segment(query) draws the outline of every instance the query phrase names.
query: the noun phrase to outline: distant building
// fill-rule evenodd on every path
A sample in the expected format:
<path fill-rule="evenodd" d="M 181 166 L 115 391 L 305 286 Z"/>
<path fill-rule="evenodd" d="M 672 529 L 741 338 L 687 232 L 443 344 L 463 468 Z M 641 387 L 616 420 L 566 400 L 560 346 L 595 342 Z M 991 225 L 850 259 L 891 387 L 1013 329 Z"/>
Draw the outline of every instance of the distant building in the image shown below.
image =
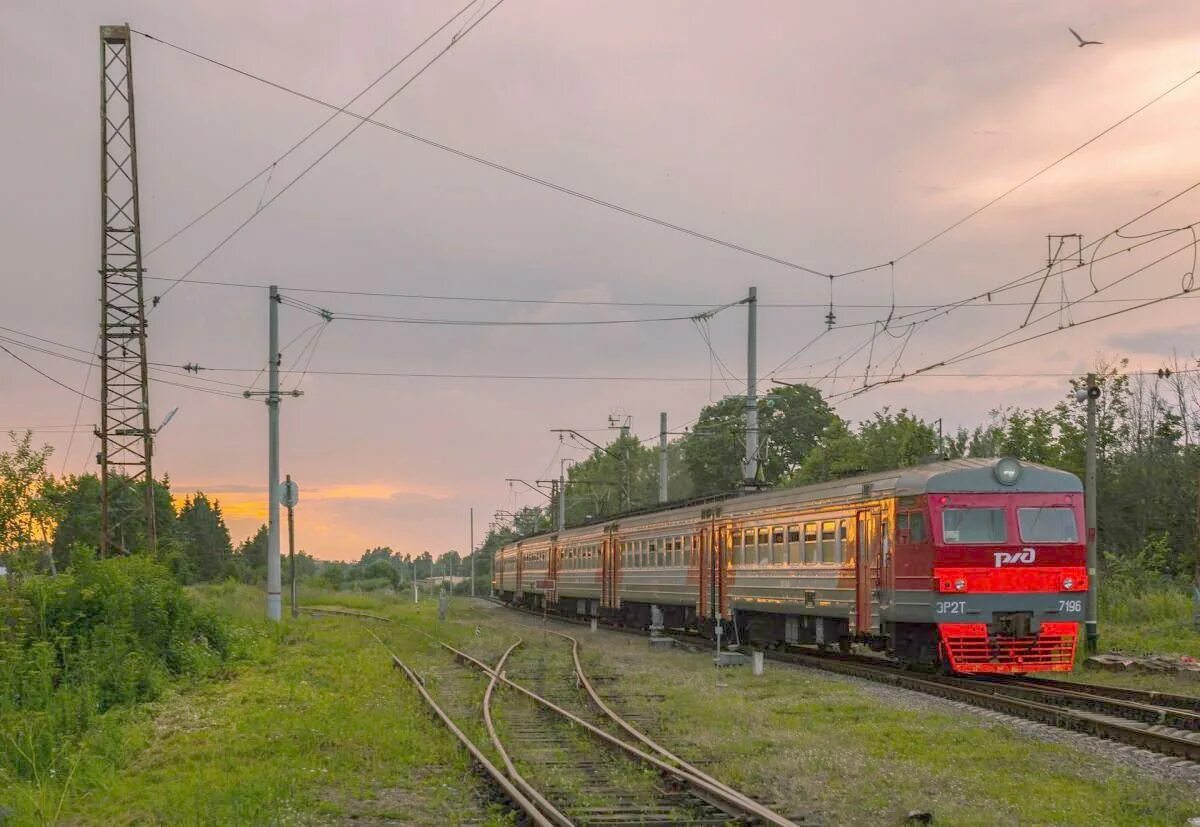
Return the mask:
<path fill-rule="evenodd" d="M 470 578 L 462 576 L 442 576 L 437 576 L 418 579 L 418 583 L 423 587 L 435 588 L 444 583 L 452 586 L 468 582 Z"/>

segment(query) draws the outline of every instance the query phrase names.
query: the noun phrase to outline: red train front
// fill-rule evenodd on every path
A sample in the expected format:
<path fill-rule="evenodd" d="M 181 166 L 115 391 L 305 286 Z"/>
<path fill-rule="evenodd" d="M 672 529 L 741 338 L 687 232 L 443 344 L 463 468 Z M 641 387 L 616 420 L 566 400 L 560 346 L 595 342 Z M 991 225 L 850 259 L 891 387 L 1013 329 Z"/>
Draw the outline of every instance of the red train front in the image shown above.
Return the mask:
<path fill-rule="evenodd" d="M 933 583 L 932 618 L 937 627 L 939 658 L 953 671 L 967 673 L 1016 673 L 1071 670 L 1084 615 L 1087 581 L 1082 489 L 1076 476 L 1038 466 L 1025 466 L 1006 458 L 986 469 L 993 479 L 986 481 L 977 469 L 974 480 L 948 474 L 946 490 L 940 490 L 935 476 L 924 498 L 929 517 L 928 556 Z M 926 557 L 916 546 L 910 550 L 918 557 Z"/>

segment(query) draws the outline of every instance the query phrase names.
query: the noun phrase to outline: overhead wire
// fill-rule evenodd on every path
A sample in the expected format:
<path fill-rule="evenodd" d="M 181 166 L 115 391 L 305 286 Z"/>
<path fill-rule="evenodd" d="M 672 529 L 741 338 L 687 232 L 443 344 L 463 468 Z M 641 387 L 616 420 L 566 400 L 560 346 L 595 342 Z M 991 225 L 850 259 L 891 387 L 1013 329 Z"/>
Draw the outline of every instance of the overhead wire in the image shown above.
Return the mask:
<path fill-rule="evenodd" d="M 969 303 L 986 297 L 990 304 L 994 295 L 1027 286 L 1044 278 L 1045 266 L 1033 271 L 1009 280 L 989 289 L 955 301 L 910 312 L 892 316 L 893 321 L 902 321 L 921 317 L 918 321 L 923 324 L 937 318 L 946 316 Z M 1195 223 L 1180 227 L 1169 228 L 1161 232 L 1146 233 L 1141 240 L 1100 257 L 1093 253 L 1091 262 L 1087 265 L 1094 292 L 1071 303 L 1103 301 L 1094 297 L 1102 291 L 1096 287 L 1092 274 L 1095 262 L 1128 254 L 1141 247 L 1161 240 L 1176 232 L 1191 231 L 1195 236 Z M 1126 229 L 1196 189 L 1200 184 L 1198 180 L 1167 198 L 1160 201 L 1086 245 L 1081 245 L 1079 254 L 1099 246 L 1106 238 Z M 1081 264 L 1071 269 L 1078 270 L 1085 266 Z M 1127 302 L 1132 300 L 1113 299 L 1115 301 Z M 1194 259 L 1192 271 L 1193 275 L 1196 268 Z M 1028 302 L 1022 302 L 1020 306 L 1028 306 Z M 1189 283 L 1186 274 L 1183 282 Z"/>
<path fill-rule="evenodd" d="M 206 210 L 150 249 L 146 256 L 148 257 L 202 221 L 265 174 L 269 177 L 255 212 L 263 210 L 263 199 L 276 167 L 338 117 L 407 61 L 478 1 L 471 0 L 467 4 L 403 56 L 389 68 L 340 107 L 336 107 L 331 115 L 311 130 L 268 165 L 231 191 Z M 150 40 L 202 59 L 212 61 L 184 47 L 131 28 L 132 32 Z M 233 67 L 223 67 L 238 72 Z"/>
<path fill-rule="evenodd" d="M 70 386 L 45 372 L 25 359 L 16 354 L 5 345 L 0 344 L 0 348 L 11 357 L 44 378 L 56 385 L 82 397 L 95 401 L 100 401 L 85 392 Z"/>
<path fill-rule="evenodd" d="M 1181 80 L 1078 145 L 944 228 L 887 262 L 834 275 L 851 275 L 881 268 L 902 261 L 937 240 L 966 223 L 978 215 L 1011 195 L 1081 151 L 1107 135 L 1157 103 L 1191 82 L 1200 74 L 1200 70 L 1192 72 Z"/>
<path fill-rule="evenodd" d="M 1151 306 L 1193 294 L 1193 288 L 1185 284 L 1179 291 L 1134 305 L 1091 317 L 1067 326 L 1062 326 L 1043 331 L 1009 342 L 1003 340 L 1025 329 L 1025 325 L 1007 331 L 949 357 L 907 374 L 867 385 L 853 392 L 848 392 L 848 396 L 856 396 L 884 384 L 893 384 L 933 369 L 956 364 L 984 356 L 1057 333 L 1118 316 Z M 1189 249 L 1196 250 L 1197 240 L 1175 249 L 1127 273 L 1099 288 L 1098 292 L 1108 290 Z M 1039 316 L 1035 323 L 1052 317 L 1061 311 L 1051 310 Z M 1074 304 L 1082 303 L 1081 299 L 1069 303 Z"/>
<path fill-rule="evenodd" d="M 368 122 L 360 119 L 354 126 L 296 175 L 258 209 L 240 223 L 216 245 L 206 253 L 182 275 L 155 298 L 155 304 L 172 292 L 179 283 L 185 280 L 236 236 L 258 215 L 286 193 L 298 182 Z M 409 78 L 370 112 L 371 118 L 390 103 L 451 49 L 493 13 L 506 0 L 497 0 L 494 4 L 467 28 L 447 44 Z M 339 107 L 339 112 L 350 113 Z"/>
<path fill-rule="evenodd" d="M 824 278 L 829 274 L 803 264 L 681 225 L 551 181 L 395 126 L 374 119 L 375 110 L 365 116 L 349 111 L 334 104 L 288 86 L 177 45 L 161 38 L 153 38 L 158 42 L 204 61 L 326 108 L 338 109 L 339 113 L 360 120 L 361 124 L 370 124 L 430 147 L 537 185 L 618 213 L 716 245 L 788 268 Z"/>
<path fill-rule="evenodd" d="M 336 312 L 309 303 L 281 293 L 280 303 L 329 320 L 420 325 L 515 327 L 559 327 L 621 325 L 686 321 L 694 320 L 694 315 L 623 319 L 536 320 L 462 319 L 397 316 L 377 314 Z M 712 308 L 708 313 L 713 315 L 738 304 L 738 301 Z"/>

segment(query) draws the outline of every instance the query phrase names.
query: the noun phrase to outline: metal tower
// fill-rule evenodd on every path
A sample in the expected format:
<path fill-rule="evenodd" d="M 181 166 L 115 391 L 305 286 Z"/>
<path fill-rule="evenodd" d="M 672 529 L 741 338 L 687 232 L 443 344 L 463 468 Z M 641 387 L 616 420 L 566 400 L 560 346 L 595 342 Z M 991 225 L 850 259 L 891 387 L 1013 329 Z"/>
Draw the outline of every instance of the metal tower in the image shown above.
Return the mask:
<path fill-rule="evenodd" d="M 142 262 L 130 31 L 127 25 L 100 27 L 101 55 L 101 211 L 102 229 L 100 270 L 101 280 L 101 421 L 99 430 L 102 495 L 101 520 L 101 556 L 112 550 L 128 553 L 127 523 L 137 514 L 138 487 L 142 489 L 146 539 L 151 551 L 155 548 L 154 491 L 151 463 L 153 432 L 150 426 L 146 347 L 146 321 L 143 297 Z"/>

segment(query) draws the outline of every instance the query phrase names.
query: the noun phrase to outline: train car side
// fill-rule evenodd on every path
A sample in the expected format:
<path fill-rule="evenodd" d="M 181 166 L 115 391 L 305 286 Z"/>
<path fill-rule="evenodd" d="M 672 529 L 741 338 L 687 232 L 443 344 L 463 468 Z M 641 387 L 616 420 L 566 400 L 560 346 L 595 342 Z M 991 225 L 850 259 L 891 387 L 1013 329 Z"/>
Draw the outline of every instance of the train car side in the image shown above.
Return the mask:
<path fill-rule="evenodd" d="M 912 662 L 939 663 L 962 672 L 1016 672 L 1070 669 L 1087 587 L 1083 561 L 1081 488 L 1077 478 L 1061 471 L 1004 460 L 961 460 L 641 514 L 513 543 L 496 552 L 497 590 L 506 600 L 636 626 L 688 627 L 758 645 L 814 644 L 822 646 L 862 643 Z M 1015 473 L 1011 480 L 1001 479 L 1000 469 Z"/>

